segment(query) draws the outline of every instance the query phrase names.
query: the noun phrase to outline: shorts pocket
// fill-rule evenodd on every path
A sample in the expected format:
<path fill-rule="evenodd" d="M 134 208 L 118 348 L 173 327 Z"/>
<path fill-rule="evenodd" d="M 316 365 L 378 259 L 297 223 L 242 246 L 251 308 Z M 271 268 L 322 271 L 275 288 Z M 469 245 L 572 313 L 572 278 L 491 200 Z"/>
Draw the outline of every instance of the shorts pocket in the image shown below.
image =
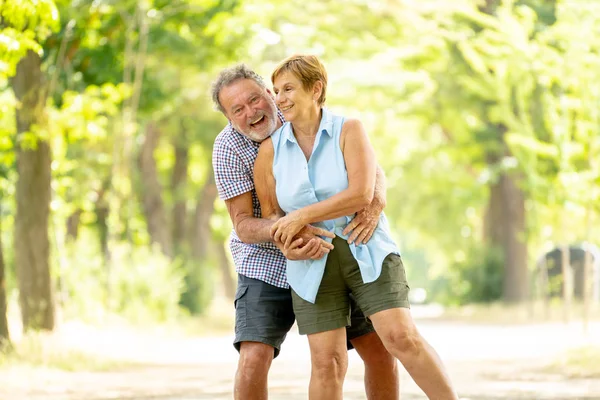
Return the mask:
<path fill-rule="evenodd" d="M 245 285 L 241 286 L 241 285 L 237 287 L 237 288 L 234 299 L 234 307 L 238 308 L 237 307 L 238 300 L 242 298 L 246 293 L 248 289 L 248 286 Z"/>
<path fill-rule="evenodd" d="M 398 282 L 408 287 L 408 283 L 405 268 L 401 256 L 391 253 L 384 259 L 382 274 L 385 272 L 390 282 Z"/>
<path fill-rule="evenodd" d="M 245 285 L 237 288 L 234 300 L 235 314 L 236 314 L 235 321 L 235 328 L 236 332 L 240 329 L 246 328 L 247 322 L 247 306 L 244 297 L 247 292 L 249 286 Z"/>

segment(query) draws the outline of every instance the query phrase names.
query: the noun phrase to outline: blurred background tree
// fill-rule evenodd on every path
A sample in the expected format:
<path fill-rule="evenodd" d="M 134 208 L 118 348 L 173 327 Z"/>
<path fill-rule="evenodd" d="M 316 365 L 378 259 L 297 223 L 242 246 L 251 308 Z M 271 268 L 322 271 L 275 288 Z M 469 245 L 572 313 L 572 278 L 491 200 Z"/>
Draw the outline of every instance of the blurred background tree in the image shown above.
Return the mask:
<path fill-rule="evenodd" d="M 330 77 L 328 107 L 363 119 L 388 179 L 388 215 L 403 253 L 412 287 L 424 287 L 435 300 L 450 304 L 497 301 L 521 303 L 533 297 L 538 258 L 551 248 L 586 242 L 598 244 L 600 233 L 595 229 L 600 203 L 600 118 L 600 5 L 570 1 L 382 0 L 313 1 L 292 0 L 279 5 L 267 0 L 26 1 L 0 1 L 0 337 L 8 338 L 6 306 L 18 296 L 24 328 L 53 330 L 56 317 L 96 320 L 115 314 L 134 320 L 166 321 L 187 314 L 202 314 L 215 296 L 232 297 L 236 278 L 226 243 L 231 227 L 227 211 L 217 198 L 210 158 L 213 140 L 227 121 L 213 109 L 208 94 L 211 81 L 222 67 L 244 61 L 268 79 L 275 63 L 293 53 L 314 53 L 324 60 Z"/>

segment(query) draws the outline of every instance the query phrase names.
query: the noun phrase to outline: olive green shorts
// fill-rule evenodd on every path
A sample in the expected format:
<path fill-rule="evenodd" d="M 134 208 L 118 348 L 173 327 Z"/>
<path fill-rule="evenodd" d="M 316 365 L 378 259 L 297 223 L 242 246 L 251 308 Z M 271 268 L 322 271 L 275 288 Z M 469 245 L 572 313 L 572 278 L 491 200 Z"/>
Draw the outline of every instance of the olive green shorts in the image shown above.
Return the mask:
<path fill-rule="evenodd" d="M 292 290 L 293 305 L 300 334 L 312 334 L 336 329 L 350 325 L 350 305 L 349 294 L 353 295 L 358 305 L 366 317 L 370 316 L 380 311 L 396 308 L 410 308 L 408 297 L 409 289 L 403 264 L 400 255 L 390 254 L 384 259 L 381 274 L 376 281 L 364 284 L 362 278 L 358 264 L 351 252 L 348 243 L 340 237 L 336 237 L 333 241 L 334 249 L 329 253 L 323 278 L 314 304 L 304 300 Z"/>

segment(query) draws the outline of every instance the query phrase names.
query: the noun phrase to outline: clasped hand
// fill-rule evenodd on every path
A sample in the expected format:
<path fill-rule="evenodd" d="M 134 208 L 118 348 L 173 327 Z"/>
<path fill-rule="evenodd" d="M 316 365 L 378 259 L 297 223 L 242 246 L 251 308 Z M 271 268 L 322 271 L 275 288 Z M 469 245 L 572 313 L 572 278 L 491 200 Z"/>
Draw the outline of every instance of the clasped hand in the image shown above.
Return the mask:
<path fill-rule="evenodd" d="M 335 238 L 335 234 L 324 229 L 315 227 L 311 225 L 300 225 L 297 218 L 291 213 L 286 216 L 278 220 L 271 228 L 271 234 L 275 243 L 287 259 L 295 260 L 319 259 L 333 250 L 334 246 L 321 237 Z"/>

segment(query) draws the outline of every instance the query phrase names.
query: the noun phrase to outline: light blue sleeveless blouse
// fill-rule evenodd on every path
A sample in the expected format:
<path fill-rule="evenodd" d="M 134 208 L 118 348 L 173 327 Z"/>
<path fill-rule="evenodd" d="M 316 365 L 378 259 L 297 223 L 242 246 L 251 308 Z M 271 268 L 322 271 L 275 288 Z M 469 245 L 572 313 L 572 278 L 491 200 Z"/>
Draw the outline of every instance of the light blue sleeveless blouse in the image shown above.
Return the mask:
<path fill-rule="evenodd" d="M 327 109 L 323 107 L 321 122 L 316 136 L 312 154 L 308 162 L 296 140 L 290 122 L 286 123 L 271 136 L 274 149 L 273 170 L 276 183 L 276 194 L 281 209 L 287 213 L 326 199 L 348 188 L 348 179 L 344 158 L 340 146 L 340 138 L 344 118 L 330 113 Z M 351 251 L 358 263 L 364 283 L 374 282 L 380 275 L 383 261 L 390 253 L 399 254 L 399 250 L 391 237 L 386 216 L 382 213 L 377 227 L 370 241 L 365 245 L 350 244 Z M 287 278 L 290 285 L 301 298 L 314 304 L 324 272 L 328 255 L 319 260 L 287 261 Z M 349 238 L 341 233 L 354 216 L 346 216 L 335 219 L 313 224 L 324 228 L 347 240 Z"/>

